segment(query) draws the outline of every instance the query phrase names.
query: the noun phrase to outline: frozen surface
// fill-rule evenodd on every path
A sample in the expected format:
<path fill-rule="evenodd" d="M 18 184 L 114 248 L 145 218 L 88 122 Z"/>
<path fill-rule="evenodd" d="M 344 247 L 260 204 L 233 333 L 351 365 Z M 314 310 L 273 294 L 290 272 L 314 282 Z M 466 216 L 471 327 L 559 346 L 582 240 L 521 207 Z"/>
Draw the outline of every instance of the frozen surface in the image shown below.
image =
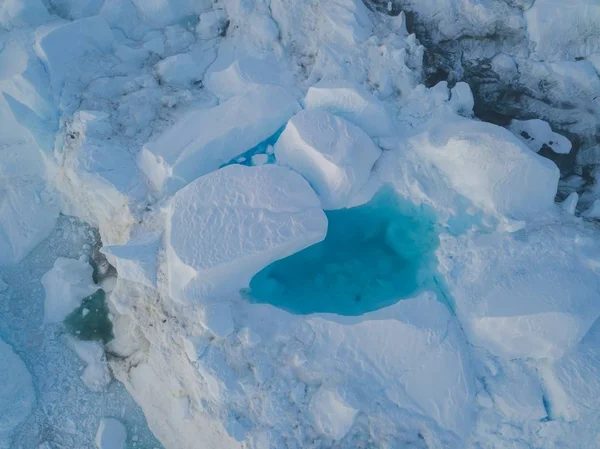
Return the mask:
<path fill-rule="evenodd" d="M 269 86 L 261 86 L 244 95 L 233 98 L 213 108 L 193 111 L 155 140 L 145 145 L 138 158 L 138 165 L 157 190 L 165 189 L 169 192 L 173 192 L 199 177 L 215 170 L 235 157 L 271 136 L 300 108 L 296 100 L 281 87 Z"/>
<path fill-rule="evenodd" d="M 348 205 L 352 196 L 367 182 L 373 165 L 382 152 L 361 129 L 343 119 L 321 110 L 304 110 L 296 115 L 289 121 L 275 146 L 275 155 L 279 164 L 288 166 L 304 176 L 308 180 L 319 196 L 324 209 L 339 209 Z"/>
<path fill-rule="evenodd" d="M 59 257 L 75 261 L 81 256 L 87 256 L 96 237 L 91 228 L 76 220 L 61 217 L 49 238 L 40 244 L 28 257 L 18 264 L 0 268 L 0 277 L 6 281 L 7 287 L 0 294 L 0 338 L 18 353 L 31 375 L 21 369 L 19 359 L 4 364 L 14 356 L 5 355 L 3 346 L 0 367 L 0 372 L 10 366 L 9 377 L 18 373 L 17 381 L 26 388 L 19 395 L 22 405 L 27 407 L 21 409 L 23 422 L 15 429 L 7 447 L 11 449 L 50 448 L 60 447 L 93 448 L 97 428 L 102 416 L 118 417 L 129 427 L 131 436 L 137 438 L 139 448 L 152 449 L 161 447 L 146 426 L 144 415 L 122 385 L 109 377 L 98 391 L 91 390 L 85 383 L 88 361 L 84 362 L 69 344 L 70 338 L 62 324 L 44 324 L 44 291 L 40 280 Z M 3 398 L 0 402 L 0 429 L 5 422 L 3 410 L 7 403 Z M 3 373 L 0 391 L 5 392 L 4 388 L 13 388 Z M 11 420 L 15 424 L 18 410 L 14 407 Z M 28 379 L 34 383 L 29 386 L 22 383 Z M 20 403 L 12 400 L 8 404 Z"/>
<path fill-rule="evenodd" d="M 477 2 L 448 0 L 218 0 L 5 0 L 0 11 L 0 337 L 26 365 L 36 396 L 30 410 L 11 420 L 10 449 L 90 448 L 111 434 L 111 418 L 126 427 L 126 449 L 152 449 L 161 445 L 150 434 L 144 417 L 117 377 L 141 406 L 153 433 L 168 449 L 285 449 L 376 449 L 599 448 L 598 347 L 599 238 L 598 101 L 600 89 L 597 4 L 590 0 L 482 0 Z M 66 322 L 45 323 L 43 279 L 53 294 L 46 310 L 68 315 Z M 93 268 L 93 282 L 72 279 L 88 261 Z M 75 220 L 58 213 L 77 216 L 97 229 L 97 234 Z M 98 289 L 92 296 L 77 298 L 87 286 Z M 61 260 L 70 260 L 74 268 L 60 271 Z"/>
<path fill-rule="evenodd" d="M 265 266 L 273 261 L 289 255 L 323 239 L 327 228 L 327 221 L 319 206 L 318 199 L 306 181 L 289 169 L 272 165 L 253 167 L 231 165 L 198 179 L 176 194 L 169 205 L 166 240 L 170 293 L 173 298 L 182 301 L 200 298 L 207 295 L 232 292 L 247 286 L 252 276 Z"/>

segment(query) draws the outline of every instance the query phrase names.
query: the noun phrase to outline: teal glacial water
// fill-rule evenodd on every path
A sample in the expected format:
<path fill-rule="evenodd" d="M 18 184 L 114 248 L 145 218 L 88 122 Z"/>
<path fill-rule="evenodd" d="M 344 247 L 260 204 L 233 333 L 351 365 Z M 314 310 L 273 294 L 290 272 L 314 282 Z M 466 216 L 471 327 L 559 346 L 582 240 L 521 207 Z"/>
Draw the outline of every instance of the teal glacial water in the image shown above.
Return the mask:
<path fill-rule="evenodd" d="M 431 210 L 423 206 L 417 206 L 399 197 L 389 189 L 383 189 L 368 203 L 358 207 L 326 212 L 329 223 L 325 240 L 288 257 L 274 262 L 255 275 L 251 281 L 248 296 L 249 300 L 256 303 L 268 303 L 296 314 L 323 313 L 334 313 L 342 315 L 360 315 L 392 304 L 404 298 L 410 297 L 426 286 L 433 285 L 434 252 L 438 245 L 435 217 Z"/>

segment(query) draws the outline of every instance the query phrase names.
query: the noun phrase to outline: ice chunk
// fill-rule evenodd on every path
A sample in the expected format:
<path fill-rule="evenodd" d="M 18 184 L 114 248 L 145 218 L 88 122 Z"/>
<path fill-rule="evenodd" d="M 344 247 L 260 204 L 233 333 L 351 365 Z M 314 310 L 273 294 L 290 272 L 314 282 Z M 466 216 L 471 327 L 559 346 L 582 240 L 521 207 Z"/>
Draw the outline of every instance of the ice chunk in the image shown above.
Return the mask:
<path fill-rule="evenodd" d="M 317 430 L 326 437 L 335 440 L 340 440 L 346 435 L 352 426 L 358 411 L 346 404 L 336 391 L 322 386 L 311 399 L 309 406 L 309 410 L 314 424 Z"/>
<path fill-rule="evenodd" d="M 251 157 L 251 164 L 254 166 L 258 166 L 263 165 L 267 163 L 269 158 L 267 154 L 256 154 Z"/>
<path fill-rule="evenodd" d="M 469 85 L 464 82 L 458 82 L 451 90 L 451 94 L 449 102 L 457 114 L 464 116 L 469 117 L 473 114 L 474 102 L 474 98 Z"/>
<path fill-rule="evenodd" d="M 579 198 L 579 194 L 578 196 L 577 192 L 572 192 L 561 204 L 561 205 L 569 214 L 574 215 L 576 210 L 577 205 Z"/>
<path fill-rule="evenodd" d="M 553 205 L 559 178 L 559 170 L 553 162 L 532 152 L 510 132 L 493 124 L 460 119 L 462 120 L 445 120 L 429 125 L 425 132 L 415 137 L 413 141 L 414 148 L 442 172 L 455 190 L 482 208 L 498 212 L 513 218 L 520 218 L 549 208 Z"/>
<path fill-rule="evenodd" d="M 126 449 L 126 443 L 127 435 L 125 426 L 119 421 L 113 418 L 102 418 L 97 431 L 95 439 L 95 444 L 98 449 Z"/>
<path fill-rule="evenodd" d="M 153 288 L 156 288 L 157 276 L 157 256 L 161 240 L 161 236 L 156 234 L 148 234 L 133 239 L 129 241 L 125 245 L 105 246 L 100 250 L 114 261 L 119 277 L 137 283 Z"/>
<path fill-rule="evenodd" d="M 176 191 L 198 177 L 215 170 L 245 151 L 265 140 L 281 128 L 292 115 L 300 110 L 298 102 L 281 87 L 271 86 L 260 86 L 244 95 L 235 97 L 213 108 L 192 111 L 157 139 L 145 145 L 138 157 L 138 165 L 158 191 L 164 188 L 171 193 Z"/>
<path fill-rule="evenodd" d="M 13 350 L 10 346 L 0 339 L 0 443 L 0 449 L 7 449 L 11 446 L 13 430 L 26 418 L 33 406 L 35 401 L 35 394 L 33 382 L 31 375 L 23 361 Z"/>
<path fill-rule="evenodd" d="M 343 119 L 320 110 L 304 110 L 296 115 L 290 120 L 275 146 L 275 154 L 279 164 L 286 165 L 303 175 L 311 184 L 321 199 L 323 209 L 336 209 L 346 207 L 354 194 L 366 183 L 375 162 L 382 152 L 361 129 Z"/>
<path fill-rule="evenodd" d="M 111 377 L 104 351 L 102 344 L 96 341 L 85 341 L 70 337 L 67 344 L 76 352 L 79 357 L 86 365 L 82 375 L 82 379 L 85 385 L 92 391 L 102 391 L 110 384 Z"/>
<path fill-rule="evenodd" d="M 203 64 L 198 62 L 188 53 L 183 53 L 165 58 L 156 64 L 156 71 L 162 82 L 175 87 L 186 87 L 202 79 L 207 63 Z"/>
<path fill-rule="evenodd" d="M 584 250 L 592 254 L 600 254 L 594 240 L 555 228 L 550 227 L 531 233 L 525 230 L 510 234 L 481 235 L 470 242 L 466 237 L 443 241 L 440 253 L 440 265 L 447 274 L 446 278 L 454 298 L 456 313 L 469 340 L 473 345 L 483 347 L 496 356 L 507 358 L 560 358 L 579 342 L 600 315 L 600 304 L 597 300 L 600 281 L 590 266 L 595 263 L 586 256 Z"/>
<path fill-rule="evenodd" d="M 323 239 L 327 228 L 326 217 L 320 208 L 318 199 L 308 184 L 302 177 L 288 169 L 274 165 L 255 167 L 231 165 L 198 179 L 176 194 L 167 209 L 168 218 L 166 239 L 168 272 L 170 293 L 173 298 L 181 301 L 194 300 L 204 295 L 235 291 L 248 286 L 251 277 L 271 262 L 289 255 Z"/>
<path fill-rule="evenodd" d="M 92 281 L 93 268 L 88 262 L 76 259 L 72 259 L 60 257 L 55 262 L 53 268 L 42 276 L 41 281 L 45 291 L 44 316 L 45 323 L 57 323 L 63 321 L 74 309 L 78 307 L 84 298 L 94 293 L 98 288 Z"/>
<path fill-rule="evenodd" d="M 572 146 L 570 141 L 565 137 L 552 131 L 550 125 L 545 121 L 537 119 L 523 121 L 517 120 L 512 120 L 508 128 L 512 132 L 532 150 L 537 153 L 545 146 L 549 147 L 554 152 L 560 154 L 566 154 L 570 152 Z"/>
<path fill-rule="evenodd" d="M 340 116 L 359 127 L 371 136 L 384 136 L 392 132 L 392 122 L 391 115 L 380 100 L 371 94 L 358 84 L 347 81 L 321 81 L 309 88 L 304 101 L 305 109 L 322 109 L 336 115 Z"/>
<path fill-rule="evenodd" d="M 113 34 L 105 20 L 99 16 L 93 16 L 57 26 L 53 28 L 46 28 L 41 31 L 37 39 L 35 47 L 38 55 L 47 67 L 53 89 L 59 94 L 62 89 L 66 79 L 72 79 L 83 82 L 97 76 L 98 68 L 84 62 L 84 58 L 88 60 L 94 55 L 98 56 L 102 54 L 111 52 L 113 48 Z"/>

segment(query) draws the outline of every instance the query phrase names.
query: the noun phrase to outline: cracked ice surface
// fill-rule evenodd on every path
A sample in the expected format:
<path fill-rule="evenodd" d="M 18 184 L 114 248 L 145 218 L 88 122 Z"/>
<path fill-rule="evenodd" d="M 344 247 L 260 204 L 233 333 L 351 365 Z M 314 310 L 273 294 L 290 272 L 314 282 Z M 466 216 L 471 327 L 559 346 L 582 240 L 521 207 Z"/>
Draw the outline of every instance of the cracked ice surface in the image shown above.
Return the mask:
<path fill-rule="evenodd" d="M 140 448 L 157 446 L 143 419 L 165 448 L 258 449 L 327 448 L 450 449 L 599 447 L 598 332 L 600 273 L 597 220 L 598 184 L 595 98 L 599 98 L 597 7 L 588 0 L 557 6 L 555 0 L 486 0 L 478 2 L 395 0 L 219 0 L 215 2 L 183 0 L 8 0 L 0 5 L 0 275 L 0 336 L 10 347 L 11 382 L 0 391 L 18 392 L 23 399 L 0 434 L 11 448 L 101 447 L 111 440 Z M 324 210 L 364 206 L 384 188 L 417 211 L 433 210 L 439 241 L 431 251 L 430 282 L 410 296 L 354 317 L 336 313 L 293 314 L 272 305 L 274 301 L 251 302 L 250 280 L 261 270 L 328 237 Z M 107 343 L 75 341 L 60 323 L 43 324 L 42 277 L 53 322 L 58 321 L 98 285 L 89 283 L 87 227 L 58 214 L 81 218 L 99 231 L 104 256 L 101 286 L 115 338 Z M 462 75 L 480 84 L 433 82 L 423 77 L 424 57 L 441 50 L 456 82 Z M 473 118 L 483 94 L 511 117 L 505 128 Z M 574 159 L 581 170 L 562 180 L 556 164 L 545 157 Z M 515 100 L 502 97 L 506 84 L 526 91 Z M 110 372 L 124 384 L 141 411 L 118 383 L 110 383 Z M 565 203 L 555 204 L 556 190 L 571 195 Z M 327 268 L 313 277 L 329 281 Z"/>

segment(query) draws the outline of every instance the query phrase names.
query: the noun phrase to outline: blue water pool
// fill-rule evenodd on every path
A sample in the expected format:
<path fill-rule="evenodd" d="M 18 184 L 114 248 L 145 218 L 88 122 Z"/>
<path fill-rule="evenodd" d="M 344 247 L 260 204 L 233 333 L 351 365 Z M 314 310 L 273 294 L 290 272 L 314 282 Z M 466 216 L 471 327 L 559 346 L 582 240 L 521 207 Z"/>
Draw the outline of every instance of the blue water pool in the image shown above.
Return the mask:
<path fill-rule="evenodd" d="M 253 277 L 247 297 L 253 302 L 271 304 L 294 313 L 302 314 L 327 312 L 343 315 L 358 315 L 387 306 L 412 295 L 433 281 L 434 252 L 438 244 L 434 213 L 422 205 L 418 207 L 400 198 L 390 189 L 383 189 L 367 204 L 353 208 L 326 212 L 329 222 L 328 232 L 324 241 L 286 258 L 272 263 Z"/>

